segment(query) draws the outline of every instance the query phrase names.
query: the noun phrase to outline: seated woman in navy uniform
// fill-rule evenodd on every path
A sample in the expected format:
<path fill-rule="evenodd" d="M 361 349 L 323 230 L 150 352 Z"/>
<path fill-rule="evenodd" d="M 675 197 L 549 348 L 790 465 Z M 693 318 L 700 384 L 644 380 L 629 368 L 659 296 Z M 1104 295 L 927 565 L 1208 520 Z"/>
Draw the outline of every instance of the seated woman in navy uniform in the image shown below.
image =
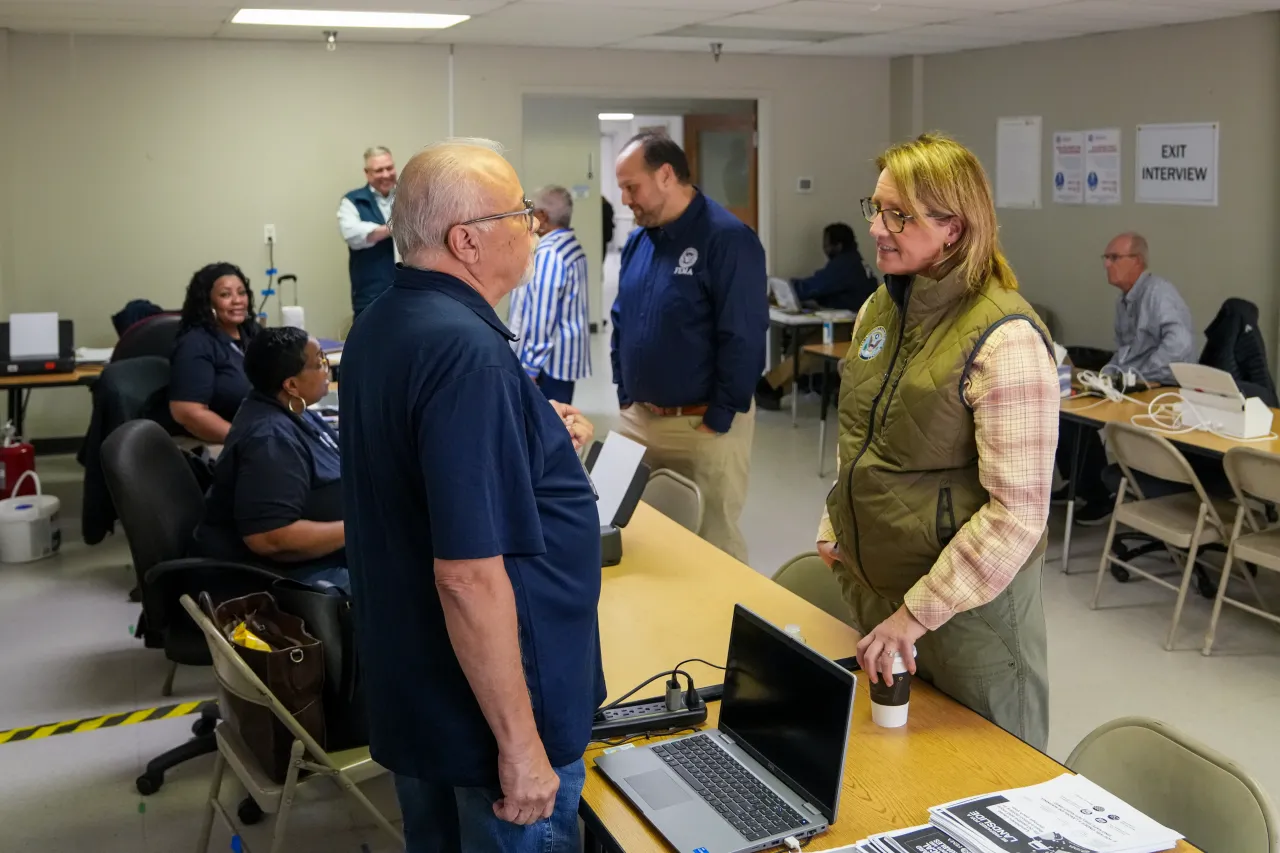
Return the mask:
<path fill-rule="evenodd" d="M 259 565 L 304 581 L 324 580 L 349 590 L 340 479 L 341 469 L 336 433 L 309 407 L 324 398 L 329 388 L 329 365 L 317 341 L 298 328 L 267 328 L 256 335 L 245 352 L 244 369 L 253 389 L 239 408 L 214 469 L 214 481 L 206 498 L 206 516 L 195 532 L 194 555 Z"/>
<path fill-rule="evenodd" d="M 248 278 L 233 264 L 222 262 L 207 265 L 195 273 L 188 286 L 183 306 L 179 333 L 171 358 L 169 397 L 170 414 L 192 437 L 219 446 L 225 441 L 236 411 L 251 389 L 244 370 L 245 348 L 258 330 Z"/>

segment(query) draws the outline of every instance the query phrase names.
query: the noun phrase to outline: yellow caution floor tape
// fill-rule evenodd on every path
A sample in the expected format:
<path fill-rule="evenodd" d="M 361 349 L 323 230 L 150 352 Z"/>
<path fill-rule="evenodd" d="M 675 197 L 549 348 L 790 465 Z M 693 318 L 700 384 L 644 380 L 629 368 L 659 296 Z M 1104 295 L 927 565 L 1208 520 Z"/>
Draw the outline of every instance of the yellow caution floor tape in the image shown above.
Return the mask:
<path fill-rule="evenodd" d="M 77 733 L 190 715 L 199 712 L 204 705 L 214 704 L 214 700 L 201 700 L 152 708 L 68 721 L 23 727 L 0 732 L 0 744 L 41 739 L 56 735 Z"/>

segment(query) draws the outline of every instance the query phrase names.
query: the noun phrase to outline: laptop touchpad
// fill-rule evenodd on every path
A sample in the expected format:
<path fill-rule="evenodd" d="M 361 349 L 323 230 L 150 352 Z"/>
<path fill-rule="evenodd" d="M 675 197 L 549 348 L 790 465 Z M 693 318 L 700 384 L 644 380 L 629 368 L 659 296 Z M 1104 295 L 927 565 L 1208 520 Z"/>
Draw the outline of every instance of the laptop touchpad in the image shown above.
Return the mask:
<path fill-rule="evenodd" d="M 632 787 L 651 809 L 660 810 L 690 800 L 691 796 L 664 770 L 656 770 L 624 778 L 625 782 Z"/>

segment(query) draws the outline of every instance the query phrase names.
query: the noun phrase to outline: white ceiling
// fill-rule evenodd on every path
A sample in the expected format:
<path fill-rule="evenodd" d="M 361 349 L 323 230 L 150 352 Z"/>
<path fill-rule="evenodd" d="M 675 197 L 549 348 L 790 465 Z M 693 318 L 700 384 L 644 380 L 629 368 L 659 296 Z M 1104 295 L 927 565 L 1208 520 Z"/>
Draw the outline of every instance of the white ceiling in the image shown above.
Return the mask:
<path fill-rule="evenodd" d="M 885 56 L 943 52 L 1205 20 L 1280 9 L 1280 0 L 533 0 L 531 0 L 247 0 L 253 7 L 270 7 L 455 13 L 472 15 L 472 19 L 444 31 L 346 30 L 339 33 L 339 43 L 354 41 L 442 43 L 633 49 L 708 52 L 711 41 L 722 43 L 724 52 L 849 56 Z M 184 37 L 322 39 L 319 31 L 306 28 L 245 26 L 227 23 L 241 5 L 222 0 L 0 0 L 0 27 L 20 32 L 143 35 Z"/>

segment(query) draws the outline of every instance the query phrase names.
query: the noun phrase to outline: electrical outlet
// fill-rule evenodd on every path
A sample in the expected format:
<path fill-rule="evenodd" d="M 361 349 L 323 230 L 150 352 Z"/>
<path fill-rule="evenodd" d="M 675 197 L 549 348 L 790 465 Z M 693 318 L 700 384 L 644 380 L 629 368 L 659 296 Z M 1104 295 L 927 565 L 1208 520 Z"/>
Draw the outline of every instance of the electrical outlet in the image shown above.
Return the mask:
<path fill-rule="evenodd" d="M 272 224 L 266 224 L 264 227 L 264 243 L 269 244 L 275 243 L 277 239 L 276 234 L 276 227 Z"/>

